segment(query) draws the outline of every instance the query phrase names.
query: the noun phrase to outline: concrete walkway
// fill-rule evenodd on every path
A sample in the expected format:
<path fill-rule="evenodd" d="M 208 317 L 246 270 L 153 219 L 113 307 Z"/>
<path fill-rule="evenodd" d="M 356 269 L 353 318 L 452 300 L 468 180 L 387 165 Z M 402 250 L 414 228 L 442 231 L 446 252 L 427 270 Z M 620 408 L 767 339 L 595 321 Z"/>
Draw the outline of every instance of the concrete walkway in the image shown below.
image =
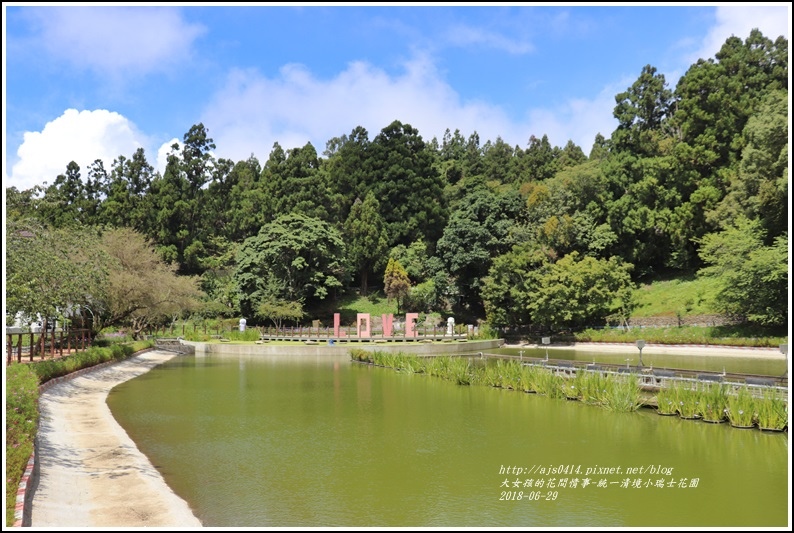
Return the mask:
<path fill-rule="evenodd" d="M 38 436 L 39 482 L 32 502 L 31 527 L 64 527 L 69 528 L 94 527 L 200 527 L 201 523 L 193 514 L 189 506 L 168 487 L 160 474 L 140 451 L 112 416 L 106 402 L 110 390 L 118 384 L 133 378 L 170 359 L 177 354 L 161 351 L 150 351 L 121 362 L 92 371 L 49 388 L 40 397 L 41 416 Z"/>

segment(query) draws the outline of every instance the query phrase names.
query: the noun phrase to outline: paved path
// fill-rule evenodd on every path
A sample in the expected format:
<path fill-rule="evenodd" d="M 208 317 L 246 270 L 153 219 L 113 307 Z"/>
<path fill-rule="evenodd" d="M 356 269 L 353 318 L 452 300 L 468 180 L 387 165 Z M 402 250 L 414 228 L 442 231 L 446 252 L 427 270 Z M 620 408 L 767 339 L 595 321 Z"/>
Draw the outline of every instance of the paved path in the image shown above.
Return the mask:
<path fill-rule="evenodd" d="M 38 435 L 39 443 L 40 479 L 32 502 L 31 527 L 200 527 L 201 523 L 193 514 L 189 506 L 168 487 L 159 473 L 140 451 L 113 417 L 106 403 L 107 394 L 116 385 L 137 376 L 170 359 L 177 354 L 161 351 L 150 351 L 119 363 L 104 367 L 50 387 L 40 397 L 41 420 Z"/>
<path fill-rule="evenodd" d="M 728 357 L 757 358 L 786 360 L 786 356 L 777 348 L 735 347 L 728 346 L 680 345 L 646 344 L 643 350 L 643 354 L 663 354 L 676 355 Z M 634 343 L 592 343 L 578 342 L 571 345 L 548 345 L 550 346 L 532 344 L 520 345 L 504 345 L 508 348 L 542 348 L 593 352 L 614 353 L 638 350 Z"/>

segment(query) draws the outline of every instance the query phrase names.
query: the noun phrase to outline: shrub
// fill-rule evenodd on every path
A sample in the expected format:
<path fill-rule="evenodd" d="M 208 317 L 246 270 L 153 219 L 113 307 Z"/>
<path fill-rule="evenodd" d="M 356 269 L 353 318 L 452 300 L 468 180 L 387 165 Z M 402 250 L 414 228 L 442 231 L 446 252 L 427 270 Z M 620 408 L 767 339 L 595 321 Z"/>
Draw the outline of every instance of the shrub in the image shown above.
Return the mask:
<path fill-rule="evenodd" d="M 23 474 L 32 451 L 39 416 L 38 407 L 38 378 L 28 364 L 16 364 L 7 367 L 6 382 L 6 525 L 13 525 L 17 490 L 19 482 Z"/>

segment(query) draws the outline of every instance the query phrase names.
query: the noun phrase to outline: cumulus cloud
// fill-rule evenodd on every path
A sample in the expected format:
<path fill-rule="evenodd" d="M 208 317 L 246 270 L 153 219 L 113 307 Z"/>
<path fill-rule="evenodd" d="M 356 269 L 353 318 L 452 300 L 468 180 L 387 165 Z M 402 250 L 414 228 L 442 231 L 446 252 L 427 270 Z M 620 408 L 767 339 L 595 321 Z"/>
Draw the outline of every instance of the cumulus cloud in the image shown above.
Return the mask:
<path fill-rule="evenodd" d="M 406 63 L 400 74 L 392 75 L 365 62 L 355 62 L 333 77 L 323 80 L 301 65 L 285 65 L 277 76 L 269 78 L 254 70 L 233 70 L 222 87 L 209 101 L 201 119 L 217 148 L 215 155 L 237 161 L 247 159 L 252 153 L 264 163 L 277 141 L 284 149 L 301 147 L 310 142 L 321 155 L 328 140 L 346 134 L 359 125 L 365 127 L 371 140 L 392 121 L 399 120 L 416 128 L 425 140 L 441 139 L 446 129 L 459 129 L 464 138 L 476 131 L 482 143 L 499 137 L 512 146 L 526 147 L 530 136 L 548 135 L 551 145 L 563 146 L 571 139 L 588 154 L 597 133 L 609 136 L 616 125 L 612 113 L 615 95 L 631 84 L 632 80 L 624 80 L 603 89 L 596 97 L 573 99 L 556 108 L 528 107 L 522 116 L 510 116 L 500 107 L 483 101 L 465 100 L 439 75 L 434 64 L 425 57 L 419 56 Z M 162 174 L 172 145 L 181 143 L 176 137 L 166 142 L 151 143 L 128 119 L 117 113 L 104 110 L 84 111 L 69 109 L 38 132 L 26 132 L 10 177 L 10 184 L 22 190 L 44 182 L 52 183 L 72 159 L 85 171 L 95 159 L 102 159 L 108 171 L 117 155 L 131 156 L 142 145 L 148 154 L 155 153 L 154 168 Z M 152 153 L 148 147 L 159 145 Z"/>
<path fill-rule="evenodd" d="M 129 157 L 140 147 L 144 145 L 145 138 L 128 119 L 117 113 L 105 110 L 81 111 L 74 109 L 67 109 L 61 116 L 47 123 L 40 132 L 24 132 L 24 139 L 17 152 L 18 160 L 12 167 L 7 186 L 13 186 L 20 190 L 25 190 L 44 183 L 53 183 L 58 175 L 64 173 L 69 162 L 74 161 L 81 167 L 81 175 L 85 177 L 89 166 L 97 159 L 102 159 L 106 170 L 110 170 L 113 160 L 122 155 Z"/>
<path fill-rule="evenodd" d="M 194 40 L 206 31 L 202 26 L 185 22 L 179 10 L 173 8 L 151 7 L 69 6 L 32 8 L 30 15 L 38 29 L 38 38 L 45 50 L 55 58 L 80 68 L 93 70 L 106 76 L 121 77 L 132 74 L 139 75 L 154 71 L 164 72 L 172 65 L 189 57 Z"/>
<path fill-rule="evenodd" d="M 157 151 L 155 166 L 155 170 L 161 174 L 164 174 L 165 169 L 168 159 L 168 155 L 172 153 L 172 146 L 176 143 L 179 147 L 176 152 L 180 152 L 182 148 L 182 143 L 176 138 L 174 138 L 169 141 L 162 144 Z"/>
<path fill-rule="evenodd" d="M 202 119 L 222 156 L 236 160 L 245 159 L 253 153 L 262 161 L 267 159 L 276 141 L 285 149 L 303 146 L 310 141 L 320 155 L 329 139 L 346 134 L 359 125 L 366 128 L 371 140 L 392 121 L 399 120 L 416 128 L 425 140 L 442 137 L 446 129 L 459 129 L 465 137 L 476 131 L 483 143 L 500 137 L 509 144 L 526 147 L 530 135 L 549 134 L 550 141 L 561 146 L 571 139 L 588 151 L 596 134 L 600 131 L 607 137 L 613 128 L 611 112 L 615 102 L 604 92 L 593 101 L 575 100 L 563 109 L 548 111 L 528 109 L 524 120 L 511 117 L 499 106 L 480 101 L 466 101 L 442 79 L 432 62 L 421 55 L 405 63 L 401 74 L 391 75 L 365 62 L 355 62 L 331 79 L 320 79 L 302 65 L 286 65 L 277 77 L 269 78 L 254 70 L 235 70 L 228 77 L 223 88 L 217 92 L 205 108 Z"/>
<path fill-rule="evenodd" d="M 780 35 L 790 40 L 791 19 L 790 14 L 790 6 L 786 5 L 769 6 L 761 5 L 724 5 L 716 8 L 716 25 L 712 27 L 704 38 L 698 50 L 688 58 L 689 64 L 694 63 L 700 58 L 704 59 L 713 58 L 728 38 L 732 35 L 744 40 L 748 37 L 752 29 L 757 28 L 768 38 L 774 41 Z"/>

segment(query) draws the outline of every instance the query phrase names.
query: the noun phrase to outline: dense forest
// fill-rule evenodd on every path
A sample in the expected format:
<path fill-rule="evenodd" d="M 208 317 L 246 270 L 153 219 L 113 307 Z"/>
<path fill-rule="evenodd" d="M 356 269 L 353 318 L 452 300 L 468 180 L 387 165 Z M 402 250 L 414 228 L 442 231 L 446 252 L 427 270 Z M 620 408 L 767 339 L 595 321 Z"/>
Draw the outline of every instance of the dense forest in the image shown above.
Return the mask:
<path fill-rule="evenodd" d="M 396 120 L 373 136 L 363 126 L 329 140 L 321 154 L 311 145 L 285 150 L 276 142 L 264 163 L 253 155 L 239 162 L 212 156 L 215 144 L 204 124 L 194 124 L 170 153 L 164 173 L 155 172 L 143 149 L 118 157 L 107 170 L 100 159 L 84 170 L 72 161 L 52 184 L 24 191 L 6 188 L 6 232 L 7 317 L 63 314 L 65 303 L 91 316 L 94 327 L 126 325 L 138 330 L 188 312 L 208 317 L 247 317 L 250 325 L 278 319 L 311 319 L 312 310 L 354 289 L 363 294 L 377 288 L 398 301 L 401 310 L 451 313 L 463 320 L 485 319 L 491 325 L 537 324 L 569 327 L 626 320 L 632 315 L 632 290 L 643 280 L 686 274 L 718 277 L 723 285 L 717 300 L 723 313 L 761 325 L 784 326 L 788 317 L 788 41 L 781 36 L 773 41 L 754 29 L 747 38 L 729 37 L 714 58 L 697 60 L 671 89 L 655 67 L 646 65 L 635 82 L 614 98 L 617 127 L 608 137 L 598 134 L 588 152 L 570 141 L 564 147 L 552 146 L 546 135 L 530 137 L 525 147 L 507 145 L 500 137 L 482 142 L 477 132 L 446 131 L 441 139 L 425 140 L 413 126 Z"/>

